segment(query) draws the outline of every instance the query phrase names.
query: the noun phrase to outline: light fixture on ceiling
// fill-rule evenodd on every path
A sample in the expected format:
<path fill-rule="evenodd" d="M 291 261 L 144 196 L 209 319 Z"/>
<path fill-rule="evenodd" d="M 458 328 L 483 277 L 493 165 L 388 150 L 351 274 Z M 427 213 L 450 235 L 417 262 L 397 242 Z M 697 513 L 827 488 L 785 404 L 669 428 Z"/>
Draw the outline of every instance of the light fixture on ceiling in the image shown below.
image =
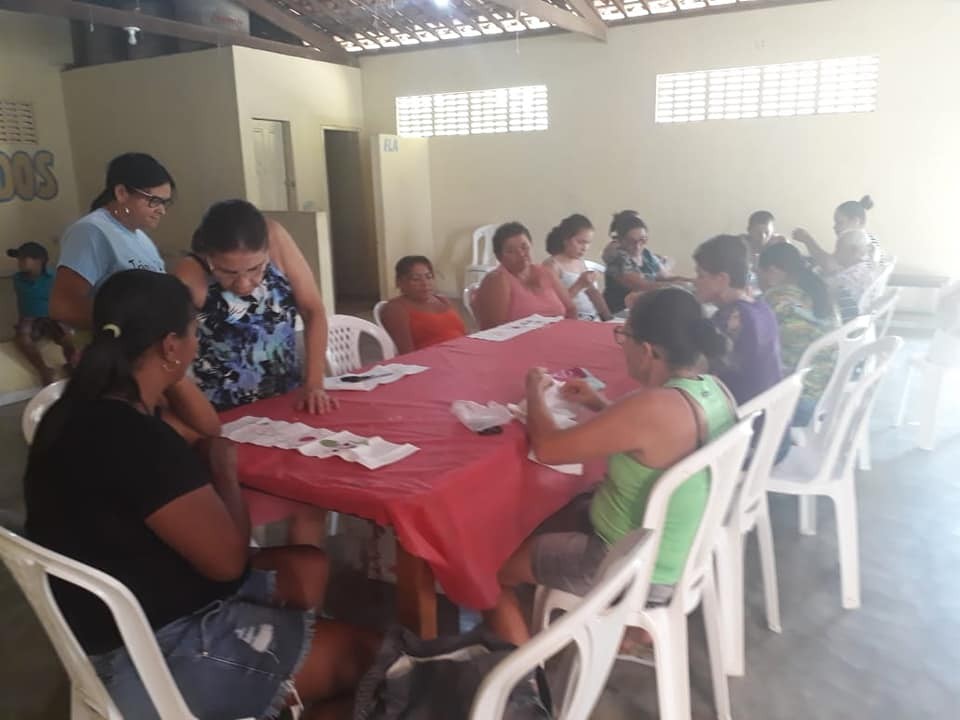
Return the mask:
<path fill-rule="evenodd" d="M 137 33 L 141 31 L 141 28 L 134 26 L 125 26 L 123 29 L 127 32 L 128 36 L 128 44 L 132 46 L 136 45 L 138 40 Z"/>
<path fill-rule="evenodd" d="M 449 0 L 434 0 L 435 5 L 440 8 L 444 8 L 448 7 L 450 3 Z"/>

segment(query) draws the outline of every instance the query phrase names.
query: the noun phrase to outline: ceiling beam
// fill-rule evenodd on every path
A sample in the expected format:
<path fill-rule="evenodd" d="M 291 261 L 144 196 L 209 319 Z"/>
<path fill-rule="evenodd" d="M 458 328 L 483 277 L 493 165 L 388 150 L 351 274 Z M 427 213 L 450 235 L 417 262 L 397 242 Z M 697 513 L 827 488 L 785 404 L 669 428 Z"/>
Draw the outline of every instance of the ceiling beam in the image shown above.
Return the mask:
<path fill-rule="evenodd" d="M 592 0 L 566 0 L 566 2 L 576 10 L 581 17 L 588 20 L 593 19 L 598 20 L 602 23 L 604 22 L 592 2 Z"/>
<path fill-rule="evenodd" d="M 336 52 L 323 48 L 307 47 L 254 37 L 246 34 L 172 20 L 138 12 L 119 10 L 89 3 L 69 0 L 0 0 L 0 10 L 7 10 L 66 18 L 83 22 L 119 27 L 136 26 L 144 32 L 219 46 L 238 45 L 293 56 L 354 66 L 358 64 L 356 59 L 338 47 Z"/>
<path fill-rule="evenodd" d="M 278 6 L 269 0 L 231 0 L 236 4 L 242 6 L 253 13 L 282 29 L 292 34 L 301 40 L 318 49 L 329 53 L 335 56 L 348 54 L 331 37 L 300 20 L 296 15 Z"/>
<path fill-rule="evenodd" d="M 585 34 L 602 41 L 606 41 L 607 25 L 598 17 L 584 18 L 562 9 L 543 0 L 495 0 L 495 3 L 515 11 L 521 11 L 569 31 Z"/>
<path fill-rule="evenodd" d="M 625 4 L 624 6 L 623 0 L 611 0 L 615 7 L 623 14 L 625 18 L 628 17 L 626 11 Z"/>

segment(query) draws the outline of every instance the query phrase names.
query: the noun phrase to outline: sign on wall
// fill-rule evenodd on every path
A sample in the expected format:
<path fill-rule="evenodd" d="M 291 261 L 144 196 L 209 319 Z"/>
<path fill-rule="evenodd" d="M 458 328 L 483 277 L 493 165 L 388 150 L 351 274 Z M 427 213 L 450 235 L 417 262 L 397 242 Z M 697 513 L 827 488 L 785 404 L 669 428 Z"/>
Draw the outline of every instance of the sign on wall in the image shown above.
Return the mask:
<path fill-rule="evenodd" d="M 39 150 L 31 156 L 28 152 L 20 151 L 9 153 L 0 151 L 0 203 L 7 202 L 17 199 L 26 201 L 39 200 L 52 200 L 58 195 L 59 187 L 54 171 L 54 154 L 46 150 Z"/>

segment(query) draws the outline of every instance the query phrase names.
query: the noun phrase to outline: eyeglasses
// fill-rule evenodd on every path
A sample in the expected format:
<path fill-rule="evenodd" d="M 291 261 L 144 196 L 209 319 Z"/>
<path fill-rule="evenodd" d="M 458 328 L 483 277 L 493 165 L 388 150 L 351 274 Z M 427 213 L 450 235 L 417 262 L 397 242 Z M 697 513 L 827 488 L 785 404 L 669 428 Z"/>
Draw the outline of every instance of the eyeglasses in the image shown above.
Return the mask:
<path fill-rule="evenodd" d="M 616 343 L 621 346 L 625 344 L 627 340 L 633 337 L 624 325 L 620 325 L 613 327 L 613 332 Z"/>
<path fill-rule="evenodd" d="M 147 199 L 148 205 L 149 208 L 154 209 L 162 206 L 166 209 L 169 209 L 174 203 L 174 197 L 163 197 L 148 193 L 140 189 L 134 188 L 132 191 Z"/>

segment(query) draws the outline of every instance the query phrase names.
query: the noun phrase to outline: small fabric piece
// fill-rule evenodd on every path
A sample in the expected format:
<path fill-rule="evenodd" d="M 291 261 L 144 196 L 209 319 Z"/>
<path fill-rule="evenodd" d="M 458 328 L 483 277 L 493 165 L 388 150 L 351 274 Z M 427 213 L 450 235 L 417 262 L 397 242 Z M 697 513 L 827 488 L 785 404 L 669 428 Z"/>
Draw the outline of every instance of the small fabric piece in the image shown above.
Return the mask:
<path fill-rule="evenodd" d="M 363 372 L 351 373 L 342 376 L 325 378 L 323 387 L 327 390 L 338 390 L 371 391 L 379 386 L 395 382 L 409 375 L 415 375 L 429 370 L 427 366 L 390 363 L 390 364 L 374 366 Z M 350 381 L 350 378 L 366 378 L 358 381 Z"/>

